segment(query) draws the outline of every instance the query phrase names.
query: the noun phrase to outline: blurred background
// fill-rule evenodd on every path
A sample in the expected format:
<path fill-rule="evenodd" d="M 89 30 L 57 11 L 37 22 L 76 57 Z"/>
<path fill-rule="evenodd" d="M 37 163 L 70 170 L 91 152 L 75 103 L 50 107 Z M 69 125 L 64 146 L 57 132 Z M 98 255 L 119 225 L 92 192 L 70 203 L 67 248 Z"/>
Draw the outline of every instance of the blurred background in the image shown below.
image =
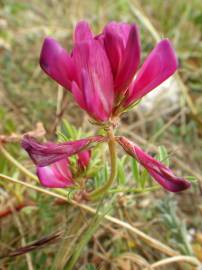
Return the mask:
<path fill-rule="evenodd" d="M 160 39 L 166 37 L 172 41 L 177 53 L 180 65 L 178 73 L 149 95 L 131 112 L 123 115 L 120 133 L 129 137 L 141 145 L 144 149 L 156 152 L 159 146 L 164 146 L 169 156 L 170 164 L 177 174 L 188 178 L 193 182 L 192 189 L 177 195 L 172 195 L 165 191 L 159 190 L 151 193 L 119 195 L 116 200 L 113 215 L 141 229 L 146 233 L 185 255 L 193 255 L 202 263 L 202 176 L 200 172 L 202 163 L 202 64 L 202 0 L 171 0 L 167 1 L 159 0 L 152 1 L 146 0 L 81 0 L 29 0 L 0 0 L 0 137 L 14 134 L 21 134 L 34 129 L 38 122 L 42 122 L 46 130 L 46 138 L 55 139 L 55 131 L 61 122 L 57 115 L 58 85 L 44 74 L 39 67 L 38 61 L 44 36 L 52 36 L 70 51 L 72 44 L 72 34 L 75 24 L 80 20 L 88 20 L 95 34 L 101 32 L 105 24 L 113 20 L 138 24 L 140 29 L 142 46 L 142 61 Z M 83 211 L 45 195 L 29 190 L 22 186 L 0 180 L 0 226 L 1 231 L 0 252 L 0 269 L 51 269 L 54 258 L 60 245 L 68 246 L 81 227 L 81 223 L 88 218 L 87 214 Z M 153 263 L 165 257 L 154 249 L 133 234 L 108 222 L 104 222 L 104 225 L 99 228 L 81 254 L 74 269 L 145 269 L 143 260 Z M 87 116 L 78 108 L 69 94 L 65 92 L 65 109 L 62 117 L 77 127 L 82 127 L 84 132 L 91 129 Z M 7 143 L 4 147 L 13 158 L 34 172 L 34 167 L 21 147 L 15 143 Z M 0 173 L 23 180 L 29 181 L 12 162 L 5 158 L 5 153 L 0 153 Z M 33 252 L 14 256 L 6 256 L 19 248 L 39 239 Z M 163 266 L 158 269 L 196 269 L 187 265 L 174 264 L 170 266 Z M 62 230 L 69 231 L 66 237 L 51 239 L 51 237 Z M 82 221 L 73 222 L 80 216 Z M 57 257 L 65 254 L 64 249 Z"/>

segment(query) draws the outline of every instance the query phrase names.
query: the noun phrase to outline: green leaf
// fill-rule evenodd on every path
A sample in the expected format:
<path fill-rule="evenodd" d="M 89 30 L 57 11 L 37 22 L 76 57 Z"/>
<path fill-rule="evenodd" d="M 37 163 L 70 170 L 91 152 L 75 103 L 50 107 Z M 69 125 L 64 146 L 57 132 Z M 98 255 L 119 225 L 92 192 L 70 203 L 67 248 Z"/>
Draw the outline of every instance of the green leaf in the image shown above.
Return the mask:
<path fill-rule="evenodd" d="M 96 270 L 96 269 L 95 265 L 91 264 L 87 264 L 89 265 L 86 265 L 86 270 Z"/>
<path fill-rule="evenodd" d="M 194 176 L 185 176 L 185 178 L 189 181 L 193 183 L 198 182 L 197 178 Z"/>
<path fill-rule="evenodd" d="M 149 174 L 148 173 L 144 168 L 141 173 L 141 176 L 139 178 L 139 183 L 142 189 L 144 189 L 145 186 L 148 181 L 149 177 Z"/>
<path fill-rule="evenodd" d="M 165 165 L 169 166 L 169 156 L 166 148 L 164 147 L 166 146 L 159 146 L 158 148 L 159 152 L 158 159 L 159 160 L 165 164 Z"/>
<path fill-rule="evenodd" d="M 83 250 L 87 245 L 90 240 L 97 230 L 104 219 L 105 215 L 108 214 L 111 207 L 111 204 L 110 207 L 108 205 L 106 210 L 105 208 L 104 211 L 100 212 L 99 205 L 97 208 L 96 214 L 91 220 L 88 225 L 88 227 L 82 235 L 79 242 L 78 242 L 74 248 L 74 250 L 71 257 L 67 262 L 64 268 L 66 270 L 70 270 L 75 269 L 74 267 L 80 256 Z"/>
<path fill-rule="evenodd" d="M 68 140 L 68 139 L 61 131 L 57 131 L 57 136 L 59 141 L 64 142 Z"/>
<path fill-rule="evenodd" d="M 131 162 L 132 172 L 134 180 L 138 183 L 139 181 L 139 173 L 138 162 L 133 158 L 131 158 Z"/>
<path fill-rule="evenodd" d="M 126 178 L 124 168 L 124 161 L 119 159 L 118 160 L 118 164 L 117 168 L 118 166 L 117 170 L 118 168 L 117 172 L 117 176 L 118 182 L 120 185 L 124 185 L 125 183 Z"/>
<path fill-rule="evenodd" d="M 73 140 L 77 139 L 77 136 L 78 132 L 68 121 L 64 120 L 63 120 L 62 124 L 61 131 L 66 137 L 67 139 L 71 139 Z"/>
<path fill-rule="evenodd" d="M 108 166 L 106 165 L 105 164 L 103 172 L 103 176 L 104 180 L 103 178 L 104 182 L 107 181 L 108 177 L 109 177 Z"/>

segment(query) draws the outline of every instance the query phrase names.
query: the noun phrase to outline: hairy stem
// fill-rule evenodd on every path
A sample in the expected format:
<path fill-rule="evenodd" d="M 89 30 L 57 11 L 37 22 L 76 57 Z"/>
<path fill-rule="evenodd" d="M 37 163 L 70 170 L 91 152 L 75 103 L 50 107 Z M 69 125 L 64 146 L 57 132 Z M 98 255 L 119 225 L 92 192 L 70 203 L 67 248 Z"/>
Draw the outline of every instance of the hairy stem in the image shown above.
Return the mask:
<path fill-rule="evenodd" d="M 105 194 L 105 193 L 111 186 L 113 182 L 116 177 L 117 169 L 117 161 L 116 146 L 116 142 L 115 138 L 112 127 L 111 129 L 108 130 L 108 135 L 109 139 L 108 144 L 110 156 L 111 168 L 111 172 L 109 177 L 105 184 L 99 188 L 91 192 L 87 195 L 90 200 L 95 200 L 101 196 Z"/>

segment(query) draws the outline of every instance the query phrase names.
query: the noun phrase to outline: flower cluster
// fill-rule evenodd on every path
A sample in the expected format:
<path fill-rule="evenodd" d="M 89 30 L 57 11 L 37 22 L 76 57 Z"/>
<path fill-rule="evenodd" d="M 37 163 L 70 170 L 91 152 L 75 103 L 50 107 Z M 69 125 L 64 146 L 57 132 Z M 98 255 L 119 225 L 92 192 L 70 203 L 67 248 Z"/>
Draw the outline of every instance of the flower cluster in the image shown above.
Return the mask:
<path fill-rule="evenodd" d="M 93 34 L 87 22 L 82 21 L 78 23 L 75 29 L 73 40 L 73 48 L 70 54 L 56 41 L 50 37 L 46 38 L 43 45 L 40 58 L 40 64 L 42 69 L 53 79 L 65 88 L 71 92 L 75 100 L 81 108 L 87 112 L 91 118 L 99 124 L 112 129 L 110 125 L 115 119 L 119 118 L 122 113 L 129 109 L 144 96 L 159 85 L 176 71 L 178 64 L 174 50 L 169 40 L 165 39 L 159 42 L 146 59 L 142 66 L 139 68 L 141 56 L 141 48 L 138 27 L 134 24 L 111 22 L 105 26 L 102 32 L 98 35 Z M 71 172 L 68 165 L 68 157 L 75 154 L 78 154 L 78 165 L 84 169 L 88 164 L 90 157 L 89 149 L 96 143 L 113 141 L 115 143 L 119 143 L 127 153 L 135 158 L 149 173 L 156 181 L 166 189 L 173 192 L 181 191 L 189 187 L 190 183 L 183 179 L 175 176 L 171 170 L 147 154 L 138 146 L 134 144 L 124 137 L 116 137 L 107 132 L 107 136 L 95 136 L 75 141 L 57 144 L 53 143 L 48 143 L 42 144 L 29 137 L 23 139 L 22 145 L 28 153 L 37 166 L 37 173 L 40 180 L 43 185 L 49 187 L 63 187 L 73 185 L 74 183 Z"/>

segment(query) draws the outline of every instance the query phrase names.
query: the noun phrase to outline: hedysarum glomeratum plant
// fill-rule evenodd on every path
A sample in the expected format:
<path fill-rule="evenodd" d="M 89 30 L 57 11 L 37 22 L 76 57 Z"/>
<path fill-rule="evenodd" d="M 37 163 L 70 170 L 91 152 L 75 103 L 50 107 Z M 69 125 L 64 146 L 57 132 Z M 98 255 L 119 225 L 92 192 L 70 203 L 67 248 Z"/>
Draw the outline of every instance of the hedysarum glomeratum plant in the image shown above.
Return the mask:
<path fill-rule="evenodd" d="M 82 21 L 77 24 L 74 34 L 72 51 L 69 53 L 56 41 L 50 37 L 46 38 L 43 45 L 40 58 L 40 64 L 42 69 L 53 79 L 70 92 L 80 107 L 87 112 L 91 119 L 93 124 L 97 124 L 105 130 L 105 136 L 95 136 L 82 139 L 75 141 L 70 141 L 63 143 L 39 143 L 33 138 L 25 136 L 23 140 L 22 145 L 37 166 L 37 174 L 42 185 L 49 187 L 68 187 L 76 184 L 71 172 L 69 164 L 69 157 L 73 155 L 77 155 L 78 170 L 82 172 L 88 166 L 91 156 L 91 148 L 99 143 L 108 143 L 111 161 L 111 173 L 109 177 L 101 187 L 92 191 L 83 190 L 86 198 L 91 199 L 96 199 L 105 193 L 111 186 L 116 177 L 117 166 L 116 165 L 117 161 L 116 144 L 120 144 L 124 150 L 145 168 L 152 178 L 167 190 L 173 192 L 178 192 L 186 189 L 190 187 L 190 183 L 184 179 L 178 177 L 166 166 L 146 153 L 137 145 L 124 137 L 114 135 L 114 130 L 120 117 L 125 111 L 129 111 L 141 98 L 154 89 L 169 77 L 174 74 L 178 66 L 178 61 L 171 43 L 168 39 L 164 39 L 159 42 L 146 59 L 142 66 L 139 67 L 141 56 L 141 48 L 138 27 L 134 24 L 111 22 L 107 24 L 99 35 L 94 35 L 91 30 L 87 22 Z"/>

